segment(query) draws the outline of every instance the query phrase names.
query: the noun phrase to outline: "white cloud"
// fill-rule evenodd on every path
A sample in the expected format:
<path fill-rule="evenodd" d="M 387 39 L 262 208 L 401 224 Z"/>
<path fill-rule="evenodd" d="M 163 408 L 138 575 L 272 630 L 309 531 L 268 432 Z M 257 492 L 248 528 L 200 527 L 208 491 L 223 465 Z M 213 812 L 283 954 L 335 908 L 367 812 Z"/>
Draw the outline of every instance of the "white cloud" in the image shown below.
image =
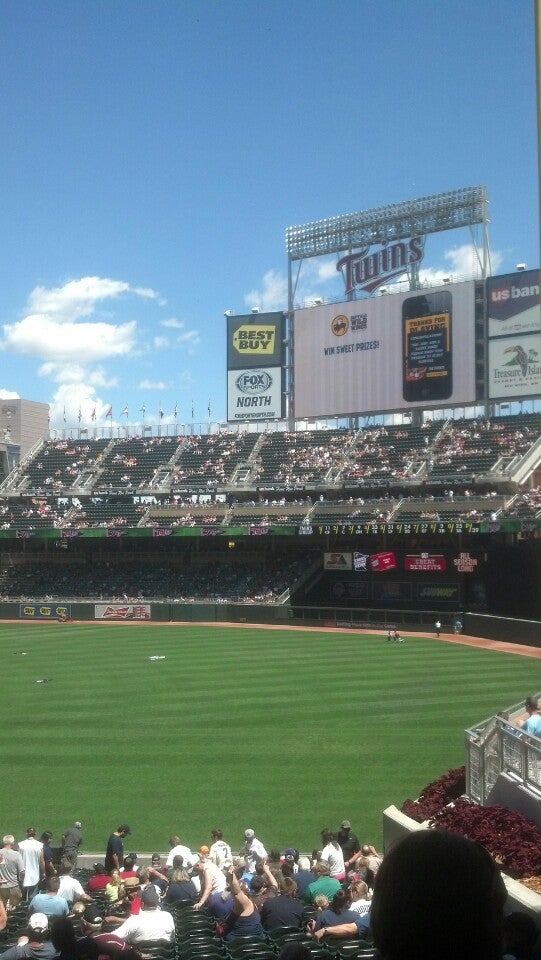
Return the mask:
<path fill-rule="evenodd" d="M 153 344 L 155 349 L 162 349 L 166 348 L 169 344 L 169 338 L 161 336 L 156 336 L 153 340 Z"/>
<path fill-rule="evenodd" d="M 250 307 L 256 306 L 263 311 L 268 311 L 283 310 L 287 309 L 287 279 L 284 275 L 270 269 L 263 277 L 263 286 L 262 290 L 255 289 L 247 293 L 244 298 L 245 304 Z"/>
<path fill-rule="evenodd" d="M 460 246 L 452 248 L 444 252 L 443 259 L 448 263 L 448 267 L 429 267 L 425 269 L 420 268 L 420 278 L 423 283 L 434 284 L 440 283 L 446 278 L 457 280 L 474 277 L 479 278 L 481 274 L 482 251 L 477 249 L 473 244 L 464 244 Z M 493 273 L 497 271 L 503 260 L 502 254 L 498 251 L 491 251 L 491 264 Z"/>
<path fill-rule="evenodd" d="M 166 384 L 162 381 L 151 381 L 147 379 L 143 379 L 138 385 L 140 389 L 155 390 L 162 390 L 166 389 Z"/>
<path fill-rule="evenodd" d="M 28 300 L 28 312 L 53 317 L 60 323 L 74 321 L 81 318 L 90 316 L 101 301 L 114 299 L 129 293 L 147 299 L 158 299 L 155 291 L 145 288 L 137 287 L 133 288 L 126 282 L 97 277 L 84 277 L 77 280 L 72 280 L 60 287 L 50 289 L 40 286 L 33 289 Z"/>
<path fill-rule="evenodd" d="M 173 317 L 172 317 L 161 321 L 160 320 L 160 325 L 166 328 L 177 329 L 183 329 L 184 323 Z"/>
<path fill-rule="evenodd" d="M 188 352 L 188 354 L 194 354 L 196 351 L 200 343 L 200 334 L 195 330 L 190 330 L 181 334 L 176 338 L 176 342 Z"/>
<path fill-rule="evenodd" d="M 18 393 L 1 388 L 0 389 L 0 399 L 19 399 L 20 395 Z"/>
<path fill-rule="evenodd" d="M 105 359 L 129 354 L 135 342 L 136 323 L 132 321 L 117 326 L 100 322 L 94 323 L 85 323 L 59 322 L 43 315 L 34 314 L 26 317 L 18 323 L 3 325 L 4 337 L 3 346 L 18 354 L 54 360 L 79 359 L 83 356 L 90 363 Z"/>

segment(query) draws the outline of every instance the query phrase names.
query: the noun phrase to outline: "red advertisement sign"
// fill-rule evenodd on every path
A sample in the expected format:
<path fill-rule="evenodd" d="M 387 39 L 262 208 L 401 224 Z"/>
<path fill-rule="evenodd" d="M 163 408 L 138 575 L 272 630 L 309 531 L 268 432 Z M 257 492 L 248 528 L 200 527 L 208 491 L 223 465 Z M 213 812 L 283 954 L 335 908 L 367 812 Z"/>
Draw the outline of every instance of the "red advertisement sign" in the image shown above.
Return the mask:
<path fill-rule="evenodd" d="M 446 570 L 446 560 L 444 556 L 440 555 L 430 555 L 426 553 L 421 553 L 423 554 L 406 556 L 404 563 L 405 569 L 409 571 L 430 572 L 441 572 Z"/>
<path fill-rule="evenodd" d="M 374 571 L 379 572 L 394 569 L 396 568 L 396 558 L 394 553 L 389 551 L 384 551 L 370 556 L 369 561 L 370 568 Z"/>

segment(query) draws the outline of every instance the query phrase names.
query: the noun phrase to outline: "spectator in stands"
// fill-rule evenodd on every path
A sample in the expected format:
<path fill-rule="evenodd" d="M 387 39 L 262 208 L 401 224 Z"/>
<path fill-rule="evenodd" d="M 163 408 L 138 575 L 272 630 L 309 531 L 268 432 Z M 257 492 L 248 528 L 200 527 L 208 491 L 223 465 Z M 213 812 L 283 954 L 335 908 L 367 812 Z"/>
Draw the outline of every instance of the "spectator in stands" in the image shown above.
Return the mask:
<path fill-rule="evenodd" d="M 384 960 L 457 960 L 501 960 L 503 907 L 507 894 L 497 866 L 489 855 L 481 846 L 454 834 L 438 830 L 424 830 L 408 835 L 397 843 L 386 856 L 379 872 L 370 914 L 374 942 Z"/>
<path fill-rule="evenodd" d="M 62 858 L 71 862 L 74 869 L 77 861 L 78 852 L 83 840 L 80 821 L 76 821 L 72 826 L 68 827 L 62 836 Z"/>
<path fill-rule="evenodd" d="M 356 923 L 356 913 L 350 909 L 350 899 L 348 894 L 341 888 L 334 896 L 328 908 L 322 912 L 316 920 L 314 930 L 316 931 L 322 928 L 336 926 L 347 923 Z"/>
<path fill-rule="evenodd" d="M 173 871 L 170 883 L 166 891 L 164 901 L 166 904 L 189 903 L 195 903 L 198 897 L 198 892 L 188 873 L 183 869 L 178 869 Z"/>
<path fill-rule="evenodd" d="M 26 839 L 18 843 L 20 853 L 23 861 L 24 879 L 23 892 L 26 900 L 31 900 L 34 895 L 37 891 L 39 884 L 45 877 L 45 864 L 43 854 L 43 844 L 35 839 L 35 827 L 28 827 L 26 831 Z"/>
<path fill-rule="evenodd" d="M 118 954 L 122 954 L 125 960 L 140 960 L 141 955 L 128 944 L 113 933 L 101 933 L 103 918 L 99 915 L 97 905 L 89 904 L 86 908 L 80 922 L 80 929 L 83 936 L 78 938 L 76 932 L 73 921 L 69 918 L 53 920 L 51 934 L 51 941 L 60 960 L 96 960 L 101 956 L 109 956 L 114 957 Z"/>
<path fill-rule="evenodd" d="M 297 883 L 289 877 L 282 877 L 279 881 L 279 890 L 278 895 L 267 899 L 263 904 L 260 912 L 261 922 L 264 929 L 270 931 L 284 926 L 291 927 L 304 927 L 306 921 L 305 912 L 305 906 L 297 896 Z"/>
<path fill-rule="evenodd" d="M 349 862 L 360 850 L 360 843 L 358 838 L 355 834 L 351 832 L 351 824 L 349 820 L 343 820 L 339 830 L 336 835 L 336 839 L 342 850 L 346 871 L 349 867 Z"/>
<path fill-rule="evenodd" d="M 3 845 L 0 851 L 0 902 L 10 910 L 16 908 L 21 901 L 22 896 L 21 891 L 24 875 L 23 861 L 20 853 L 12 848 L 15 842 L 14 835 L 6 834 L 3 838 Z"/>
<path fill-rule="evenodd" d="M 330 872 L 329 863 L 323 859 L 319 859 L 316 863 L 314 869 L 316 876 L 316 880 L 307 886 L 305 897 L 306 901 L 310 903 L 314 903 L 316 895 L 322 894 L 330 900 L 341 887 L 340 881 L 330 876 Z"/>
<path fill-rule="evenodd" d="M 233 907 L 231 912 L 224 922 L 223 936 L 225 940 L 233 940 L 239 937 L 251 936 L 257 938 L 264 938 L 264 933 L 258 912 L 250 898 L 241 886 L 239 876 L 243 868 L 242 865 L 236 868 L 231 865 L 227 874 L 233 901 Z"/>
<path fill-rule="evenodd" d="M 194 868 L 200 879 L 201 889 L 200 897 L 194 905 L 194 910 L 200 910 L 206 903 L 212 894 L 223 892 L 227 886 L 227 882 L 224 874 L 214 862 L 208 859 L 199 859 Z"/>
<path fill-rule="evenodd" d="M 38 913 L 42 913 L 49 917 L 58 916 L 67 916 L 69 912 L 69 906 L 67 900 L 58 894 L 60 883 L 58 876 L 52 876 L 47 878 L 44 893 L 36 893 L 30 902 L 29 907 L 29 914 Z"/>
<path fill-rule="evenodd" d="M 305 856 L 299 856 L 298 863 L 298 869 L 294 876 L 295 881 L 297 885 L 297 895 L 302 899 L 304 899 L 307 887 L 316 880 L 316 875 L 310 868 L 310 859 Z"/>
<path fill-rule="evenodd" d="M 533 697 L 528 697 L 525 702 L 525 708 L 528 714 L 528 718 L 521 724 L 522 729 L 529 734 L 541 738 L 541 716 L 537 700 Z"/>
<path fill-rule="evenodd" d="M 124 898 L 125 889 L 119 869 L 112 869 L 110 873 L 109 881 L 105 888 L 105 895 L 110 904 L 116 903 Z"/>
<path fill-rule="evenodd" d="M 92 894 L 105 889 L 110 880 L 110 876 L 105 871 L 104 864 L 97 862 L 93 865 L 94 874 L 87 880 L 87 889 Z"/>
<path fill-rule="evenodd" d="M 196 864 L 199 859 L 198 854 L 192 854 L 190 848 L 181 843 L 179 836 L 173 835 L 169 839 L 170 850 L 166 862 L 166 866 L 169 867 L 173 866 L 173 859 L 178 856 L 182 857 L 182 865 L 190 867 L 190 868 Z"/>
<path fill-rule="evenodd" d="M 82 900 L 89 901 L 93 898 L 85 892 L 79 880 L 71 875 L 72 869 L 72 864 L 70 860 L 66 859 L 62 859 L 60 864 L 59 889 L 59 896 L 64 897 L 70 906 L 77 900 Z"/>
<path fill-rule="evenodd" d="M 169 911 L 159 910 L 159 896 L 154 886 L 151 884 L 142 891 L 141 898 L 141 913 L 137 916 L 130 916 L 116 931 L 117 936 L 135 946 L 141 943 L 156 943 L 161 942 L 172 943 L 174 939 L 175 929 L 173 918 Z"/>
<path fill-rule="evenodd" d="M 356 880 L 351 884 L 350 891 L 351 902 L 350 907 L 351 910 L 363 915 L 369 912 L 371 905 L 371 897 L 367 883 L 361 880 Z"/>
<path fill-rule="evenodd" d="M 261 841 L 256 838 L 254 830 L 251 828 L 245 829 L 245 843 L 241 852 L 245 860 L 245 871 L 253 875 L 256 871 L 256 866 L 259 861 L 265 861 L 267 858 L 267 852 Z"/>
<path fill-rule="evenodd" d="M 232 862 L 232 856 L 231 847 L 223 840 L 223 833 L 221 829 L 213 829 L 211 834 L 212 840 L 212 844 L 210 848 L 209 855 L 210 859 L 214 861 L 218 867 L 222 868 L 230 866 Z"/>
<path fill-rule="evenodd" d="M 322 847 L 320 859 L 329 862 L 330 876 L 341 881 L 345 879 L 346 873 L 345 869 L 344 858 L 341 847 L 334 835 L 327 827 L 321 831 Z"/>
<path fill-rule="evenodd" d="M 166 866 L 161 864 L 161 858 L 159 854 L 156 853 L 152 855 L 151 864 L 148 868 L 149 879 L 158 887 L 162 894 L 166 892 L 168 885 L 167 871 Z"/>
<path fill-rule="evenodd" d="M 44 831 L 41 835 L 39 839 L 43 846 L 43 854 L 45 869 L 45 877 L 57 875 L 57 871 L 53 861 L 53 851 L 51 845 L 51 841 L 53 838 L 53 834 L 49 831 Z"/>
<path fill-rule="evenodd" d="M 105 858 L 105 868 L 108 873 L 115 868 L 119 870 L 123 865 L 123 839 L 132 833 L 128 824 L 122 824 L 109 836 Z"/>
<path fill-rule="evenodd" d="M 375 878 L 383 860 L 383 855 L 377 852 L 374 846 L 369 844 L 364 844 L 361 848 L 361 850 L 352 861 L 351 865 L 356 872 L 357 878 L 365 881 L 369 887 L 373 887 Z"/>
<path fill-rule="evenodd" d="M 31 958 L 31 960 L 51 960 L 57 956 L 57 951 L 54 945 L 47 939 L 49 928 L 49 921 L 47 916 L 42 913 L 35 913 L 29 918 L 27 930 L 28 939 L 26 943 L 18 943 L 8 949 L 0 955 L 3 960 L 24 960 L 24 958 Z"/>

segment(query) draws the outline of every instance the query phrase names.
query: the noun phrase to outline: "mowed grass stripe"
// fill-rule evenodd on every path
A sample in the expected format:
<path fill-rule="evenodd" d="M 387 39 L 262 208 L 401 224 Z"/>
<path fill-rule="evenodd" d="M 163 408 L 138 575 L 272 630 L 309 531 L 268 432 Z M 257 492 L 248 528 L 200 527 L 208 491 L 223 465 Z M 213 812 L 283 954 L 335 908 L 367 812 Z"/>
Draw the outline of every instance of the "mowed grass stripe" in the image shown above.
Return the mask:
<path fill-rule="evenodd" d="M 109 829 L 125 819 L 132 823 L 134 849 L 164 849 L 169 832 L 181 832 L 192 846 L 206 841 L 211 825 L 222 825 L 234 846 L 240 845 L 245 825 L 255 825 L 269 845 L 283 847 L 295 842 L 309 850 L 318 843 L 320 827 L 350 817 L 361 836 L 380 843 L 382 808 L 416 793 L 425 782 L 464 760 L 463 728 L 539 688 L 538 661 L 421 638 L 409 638 L 404 645 L 387 644 L 383 636 L 201 626 L 0 624 L 0 645 L 10 668 L 0 708 L 0 747 L 8 776 L 24 786 L 13 801 L 6 799 L 4 829 L 18 833 L 31 821 L 58 834 L 77 816 L 85 821 L 85 845 L 99 850 Z M 51 677 L 50 684 L 36 685 L 38 677 Z M 165 661 L 148 661 L 153 654 L 166 656 Z"/>

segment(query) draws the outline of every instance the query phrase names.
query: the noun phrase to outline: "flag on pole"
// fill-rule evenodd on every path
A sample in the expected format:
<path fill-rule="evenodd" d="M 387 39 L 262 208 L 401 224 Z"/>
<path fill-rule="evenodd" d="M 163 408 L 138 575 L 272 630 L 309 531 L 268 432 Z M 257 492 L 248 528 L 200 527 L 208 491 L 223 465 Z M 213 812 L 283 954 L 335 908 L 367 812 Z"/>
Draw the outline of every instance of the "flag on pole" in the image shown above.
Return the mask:
<path fill-rule="evenodd" d="M 191 415 L 193 421 L 194 418 L 194 401 L 192 399 Z"/>
<path fill-rule="evenodd" d="M 164 412 L 162 406 L 160 405 L 159 411 L 159 415 L 160 419 L 163 419 L 164 415 Z"/>
<path fill-rule="evenodd" d="M 106 414 L 106 418 L 112 418 L 113 413 L 112 408 L 112 406 L 110 406 Z"/>
<path fill-rule="evenodd" d="M 208 415 L 210 419 L 211 413 L 211 402 L 209 398 L 208 407 Z"/>
<path fill-rule="evenodd" d="M 128 410 L 128 406 L 126 405 L 121 414 L 121 416 L 125 414 L 128 419 L 129 414 Z"/>
<path fill-rule="evenodd" d="M 177 420 L 178 414 L 178 404 L 176 401 L 174 411 L 174 416 L 175 420 Z"/>
<path fill-rule="evenodd" d="M 91 420 L 94 421 L 96 420 L 96 409 L 94 406 L 94 408 L 91 415 Z"/>
<path fill-rule="evenodd" d="M 141 408 L 140 407 L 140 411 L 142 414 L 144 418 L 146 411 L 146 409 L 144 402 Z"/>
<path fill-rule="evenodd" d="M 63 413 L 63 422 L 66 423 L 66 409 L 64 404 Z"/>
<path fill-rule="evenodd" d="M 78 421 L 80 424 L 82 417 L 81 407 L 79 407 L 78 416 Z"/>

